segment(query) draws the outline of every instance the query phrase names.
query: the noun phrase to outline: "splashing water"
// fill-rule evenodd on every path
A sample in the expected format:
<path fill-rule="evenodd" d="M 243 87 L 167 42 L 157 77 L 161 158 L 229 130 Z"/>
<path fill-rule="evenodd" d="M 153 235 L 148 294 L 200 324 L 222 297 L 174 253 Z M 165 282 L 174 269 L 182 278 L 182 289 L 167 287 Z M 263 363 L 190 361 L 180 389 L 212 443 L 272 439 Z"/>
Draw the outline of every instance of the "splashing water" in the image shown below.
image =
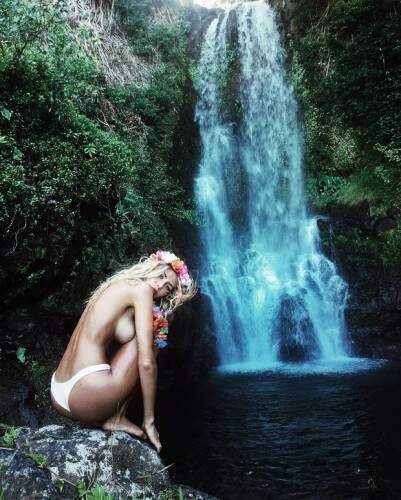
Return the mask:
<path fill-rule="evenodd" d="M 303 145 L 302 131 L 297 118 L 297 104 L 285 71 L 285 53 L 282 47 L 274 10 L 263 1 L 239 3 L 223 12 L 211 22 L 203 42 L 199 66 L 198 96 L 195 117 L 199 124 L 202 144 L 202 156 L 196 181 L 196 199 L 203 221 L 201 234 L 204 247 L 201 289 L 210 296 L 221 363 L 273 363 L 277 361 L 303 361 L 313 359 L 334 360 L 348 355 L 344 314 L 348 293 L 347 285 L 337 272 L 335 266 L 320 250 L 317 218 L 307 214 L 302 175 Z M 237 95 L 229 97 L 237 103 L 241 118 L 237 127 L 228 117 L 222 90 L 222 81 L 227 73 L 233 52 L 227 41 L 233 16 L 236 20 L 238 40 L 236 44 L 239 72 Z"/>

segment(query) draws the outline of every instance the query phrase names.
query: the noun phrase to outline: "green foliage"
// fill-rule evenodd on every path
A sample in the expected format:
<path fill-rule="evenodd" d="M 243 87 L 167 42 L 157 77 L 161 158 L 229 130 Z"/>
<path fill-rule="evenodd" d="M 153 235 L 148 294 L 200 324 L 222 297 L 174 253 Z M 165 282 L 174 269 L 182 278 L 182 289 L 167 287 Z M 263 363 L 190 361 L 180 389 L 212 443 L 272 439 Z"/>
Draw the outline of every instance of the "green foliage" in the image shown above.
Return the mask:
<path fill-rule="evenodd" d="M 1 481 L 0 486 L 0 500 L 4 500 L 6 491 L 6 487 Z"/>
<path fill-rule="evenodd" d="M 82 478 L 77 484 L 77 487 L 79 498 L 84 498 L 87 492 L 87 487 L 85 482 Z"/>
<path fill-rule="evenodd" d="M 26 365 L 29 377 L 31 381 L 36 392 L 36 396 L 42 397 L 44 399 L 48 398 L 48 390 L 49 392 L 48 383 L 48 379 L 49 371 L 48 367 L 41 363 L 37 360 L 31 358 L 27 361 Z"/>
<path fill-rule="evenodd" d="M 47 363 L 45 358 L 39 354 L 37 359 L 26 355 L 26 348 L 22 346 L 19 346 L 16 351 L 16 357 L 19 363 L 23 364 L 27 375 L 33 386 L 36 393 L 35 398 L 41 398 L 47 401 L 48 397 L 48 378 L 53 367 L 52 364 Z"/>
<path fill-rule="evenodd" d="M 194 88 L 198 88 L 199 80 L 199 65 L 197 60 L 195 59 L 191 59 L 189 65 L 188 72 L 189 70 L 189 75 L 193 84 Z"/>
<path fill-rule="evenodd" d="M 104 487 L 100 485 L 95 485 L 91 487 L 86 485 L 85 481 L 81 479 L 77 484 L 77 489 L 79 498 L 86 500 L 112 500 L 115 498 L 108 494 Z"/>
<path fill-rule="evenodd" d="M 179 488 L 170 489 L 164 492 L 158 494 L 157 500 L 184 500 L 184 495 L 182 490 L 179 486 Z"/>
<path fill-rule="evenodd" d="M 9 447 L 14 447 L 18 436 L 18 431 L 15 427 L 1 424 L 1 427 L 4 431 L 3 440 L 4 444 Z"/>
<path fill-rule="evenodd" d="M 64 489 L 65 483 L 66 482 L 62 479 L 57 479 L 55 482 L 55 484 L 59 492 L 62 493 Z"/>
<path fill-rule="evenodd" d="M 392 230 L 387 232 L 384 237 L 383 251 L 381 253 L 381 257 L 383 264 L 385 268 L 392 268 L 396 265 L 400 270 L 401 266 L 401 259 L 400 255 L 401 241 L 401 222 L 400 217 L 397 222 L 397 227 Z"/>
<path fill-rule="evenodd" d="M 21 346 L 19 346 L 16 351 L 16 357 L 18 361 L 22 364 L 25 364 L 26 360 L 25 354 L 26 350 L 26 348 Z"/>
<path fill-rule="evenodd" d="M 107 493 L 104 487 L 99 485 L 94 485 L 89 491 L 86 495 L 86 500 L 112 500 L 115 498 Z"/>
<path fill-rule="evenodd" d="M 4 265 L 0 270 L 0 286 L 6 306 L 13 310 L 16 306 L 37 304 L 49 311 L 70 314 L 81 308 L 80 301 L 108 274 L 158 247 L 172 245 L 171 233 L 181 221 L 196 221 L 190 193 L 184 189 L 179 171 L 180 159 L 173 156 L 174 142 L 185 97 L 185 89 L 190 81 L 185 34 L 187 27 L 183 22 L 170 23 L 152 19 L 152 3 L 144 0 L 133 2 L 117 1 L 115 15 L 129 36 L 136 54 L 152 65 L 152 76 L 147 83 L 107 83 L 94 54 L 88 55 L 78 36 L 71 36 L 71 28 L 64 15 L 67 0 L 2 0 L 0 7 L 0 226 Z"/>
<path fill-rule="evenodd" d="M 318 4 L 311 0 L 302 0 L 295 7 L 293 21 L 299 28 L 298 35 L 288 35 L 288 45 L 291 58 L 290 73 L 304 114 L 307 191 L 311 206 L 320 211 L 337 213 L 362 204 L 375 207 L 370 213 L 372 224 L 389 214 L 397 220 L 397 229 L 389 234 L 366 233 L 362 238 L 371 240 L 372 259 L 383 262 L 388 272 L 395 273 L 401 260 L 396 255 L 401 207 L 401 136 L 399 129 L 401 114 L 401 69 L 399 62 L 401 51 L 401 26 L 399 22 L 399 6 L 397 1 L 351 0 L 325 1 Z"/>
<path fill-rule="evenodd" d="M 48 465 L 48 459 L 45 455 L 41 454 L 37 454 L 30 450 L 27 454 L 28 457 L 32 459 L 39 468 L 46 468 Z"/>

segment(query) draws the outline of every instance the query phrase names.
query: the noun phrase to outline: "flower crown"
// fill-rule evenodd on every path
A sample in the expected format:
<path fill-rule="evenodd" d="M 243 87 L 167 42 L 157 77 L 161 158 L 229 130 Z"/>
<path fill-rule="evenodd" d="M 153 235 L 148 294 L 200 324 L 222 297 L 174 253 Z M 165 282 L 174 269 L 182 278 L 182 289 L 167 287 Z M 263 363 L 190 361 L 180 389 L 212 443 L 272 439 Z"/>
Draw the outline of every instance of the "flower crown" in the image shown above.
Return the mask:
<path fill-rule="evenodd" d="M 157 261 L 161 261 L 171 265 L 172 269 L 174 270 L 178 277 L 182 285 L 187 286 L 190 282 L 190 278 L 186 264 L 173 253 L 166 251 L 158 250 L 155 254 L 151 254 L 151 258 Z"/>

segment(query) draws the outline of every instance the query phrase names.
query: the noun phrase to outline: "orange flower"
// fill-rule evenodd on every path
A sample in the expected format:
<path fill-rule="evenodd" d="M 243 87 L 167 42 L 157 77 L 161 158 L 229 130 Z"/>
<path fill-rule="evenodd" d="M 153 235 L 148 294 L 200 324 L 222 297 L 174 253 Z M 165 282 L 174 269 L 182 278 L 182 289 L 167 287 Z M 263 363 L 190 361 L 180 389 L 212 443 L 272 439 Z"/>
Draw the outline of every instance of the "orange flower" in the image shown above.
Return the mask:
<path fill-rule="evenodd" d="M 156 329 L 157 329 L 164 326 L 168 326 L 168 320 L 162 319 L 158 319 L 153 321 L 153 328 Z"/>
<path fill-rule="evenodd" d="M 181 269 L 184 264 L 184 262 L 183 261 L 179 259 L 174 259 L 170 264 L 174 271 L 179 271 L 177 270 Z"/>

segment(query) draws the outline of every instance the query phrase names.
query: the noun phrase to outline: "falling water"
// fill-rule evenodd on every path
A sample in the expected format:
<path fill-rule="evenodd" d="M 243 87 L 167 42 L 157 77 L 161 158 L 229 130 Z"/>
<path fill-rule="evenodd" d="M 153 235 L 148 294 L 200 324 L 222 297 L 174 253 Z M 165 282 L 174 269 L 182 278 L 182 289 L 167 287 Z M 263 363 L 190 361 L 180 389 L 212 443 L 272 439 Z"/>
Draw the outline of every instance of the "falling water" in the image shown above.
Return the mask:
<path fill-rule="evenodd" d="M 221 364 L 244 363 L 271 363 L 277 361 L 333 360 L 348 355 L 344 314 L 348 291 L 347 285 L 337 272 L 334 264 L 320 250 L 317 218 L 309 215 L 306 207 L 302 175 L 303 147 L 302 131 L 297 118 L 297 106 L 292 87 L 286 76 L 285 58 L 274 10 L 262 0 L 237 4 L 212 21 L 205 35 L 199 65 L 198 99 L 195 117 L 199 124 L 202 146 L 202 156 L 196 181 L 196 194 L 198 206 L 203 218 L 202 239 L 204 245 L 202 291 L 210 296 Z M 232 67 L 233 57 L 239 59 L 236 95 L 229 96 L 241 117 L 236 124 L 227 111 L 224 94 L 224 80 Z M 236 23 L 237 39 L 232 41 L 233 18 Z"/>

